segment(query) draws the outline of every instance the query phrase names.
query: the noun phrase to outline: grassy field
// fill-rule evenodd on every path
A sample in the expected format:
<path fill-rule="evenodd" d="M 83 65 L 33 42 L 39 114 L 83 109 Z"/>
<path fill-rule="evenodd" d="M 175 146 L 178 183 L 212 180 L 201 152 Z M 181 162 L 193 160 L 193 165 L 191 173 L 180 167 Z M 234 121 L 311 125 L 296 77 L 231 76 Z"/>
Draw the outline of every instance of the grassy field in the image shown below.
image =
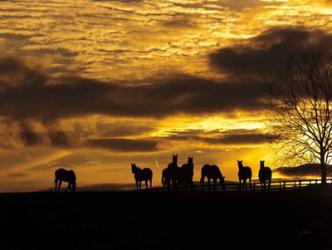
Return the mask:
<path fill-rule="evenodd" d="M 0 218 L 1 232 L 0 249 L 157 249 L 241 249 L 247 247 L 251 249 L 301 249 L 332 249 L 332 195 L 313 192 L 296 191 L 290 192 L 256 193 L 216 192 L 173 193 L 151 192 L 90 192 L 68 193 L 34 193 L 0 194 Z"/>

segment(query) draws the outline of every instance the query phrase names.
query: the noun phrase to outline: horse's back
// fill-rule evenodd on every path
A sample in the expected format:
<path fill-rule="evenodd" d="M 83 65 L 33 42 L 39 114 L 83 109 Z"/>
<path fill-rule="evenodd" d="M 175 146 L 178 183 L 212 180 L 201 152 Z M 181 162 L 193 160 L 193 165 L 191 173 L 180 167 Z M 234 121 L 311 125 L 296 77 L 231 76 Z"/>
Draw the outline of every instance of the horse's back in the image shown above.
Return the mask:
<path fill-rule="evenodd" d="M 55 177 L 58 178 L 65 175 L 67 172 L 67 170 L 63 168 L 60 168 L 56 170 L 55 173 Z"/>
<path fill-rule="evenodd" d="M 142 172 L 145 177 L 149 179 L 152 179 L 153 173 L 151 169 L 149 168 L 145 168 L 141 170 L 143 171 Z"/>
<path fill-rule="evenodd" d="M 213 166 L 209 164 L 205 164 L 205 166 L 204 164 L 201 170 L 201 174 L 204 175 L 208 175 L 210 172 L 212 167 Z"/>
<path fill-rule="evenodd" d="M 212 165 L 212 168 L 215 175 L 220 177 L 222 175 L 220 170 L 219 166 L 215 165 Z"/>
<path fill-rule="evenodd" d="M 253 177 L 252 176 L 252 171 L 250 167 L 248 166 L 247 166 L 243 167 L 243 168 L 239 170 L 238 174 L 239 178 L 245 179 Z"/>
<path fill-rule="evenodd" d="M 75 182 L 76 180 L 76 175 L 74 171 L 72 170 L 67 170 L 63 168 L 62 168 L 55 170 L 55 179 L 57 180 L 61 180 L 67 182 Z"/>
<path fill-rule="evenodd" d="M 222 175 L 220 170 L 218 166 L 216 165 L 205 164 L 202 168 L 201 173 L 201 174 L 210 178 L 215 177 L 221 177 Z"/>

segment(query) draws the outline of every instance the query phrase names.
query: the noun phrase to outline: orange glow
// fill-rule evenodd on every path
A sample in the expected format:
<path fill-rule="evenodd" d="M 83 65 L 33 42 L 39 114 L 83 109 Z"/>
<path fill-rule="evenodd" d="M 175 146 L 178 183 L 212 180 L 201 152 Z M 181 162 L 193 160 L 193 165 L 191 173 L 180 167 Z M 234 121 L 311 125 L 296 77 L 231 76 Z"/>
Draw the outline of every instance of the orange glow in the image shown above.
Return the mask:
<path fill-rule="evenodd" d="M 278 27 L 304 27 L 310 29 L 318 28 L 329 34 L 332 27 L 332 2 L 320 0 L 303 0 L 221 1 L 186 0 L 158 1 L 92 1 L 88 0 L 66 1 L 51 0 L 39 1 L 20 1 L 2 2 L 0 8 L 0 44 L 2 56 L 17 56 L 24 59 L 31 68 L 37 68 L 42 72 L 50 76 L 51 80 L 67 76 L 101 80 L 106 83 L 134 84 L 153 84 L 154 79 L 162 79 L 172 75 L 187 75 L 210 80 L 228 80 L 227 72 L 217 72 L 209 63 L 209 55 L 219 49 L 237 45 L 250 44 L 252 38 L 271 28 Z M 215 163 L 220 165 L 227 180 L 237 180 L 237 160 L 242 159 L 246 165 L 251 165 L 256 179 L 260 160 L 264 159 L 269 166 L 278 167 L 274 154 L 266 142 L 216 143 L 213 139 L 225 136 L 228 133 L 266 133 L 266 121 L 270 116 L 264 111 L 244 111 L 236 108 L 227 112 L 200 114 L 193 111 L 189 114 L 183 112 L 157 117 L 121 115 L 94 114 L 65 116 L 55 121 L 44 122 L 37 119 L 28 121 L 31 127 L 47 137 L 47 125 L 72 135 L 69 147 L 52 146 L 49 138 L 44 140 L 45 146 L 25 146 L 17 140 L 21 133 L 13 126 L 10 135 L 16 139 L 6 148 L 0 150 L 0 191 L 19 191 L 45 189 L 53 186 L 53 172 L 56 167 L 73 168 L 78 174 L 79 185 L 88 185 L 102 183 L 125 183 L 133 181 L 129 166 L 130 162 L 136 162 L 138 166 L 150 166 L 155 172 L 154 184 L 159 186 L 161 169 L 168 164 L 173 153 L 179 153 L 181 164 L 185 162 L 187 157 L 194 156 L 195 168 L 195 180 L 199 179 L 201 165 L 205 163 Z M 126 151 L 121 149 L 92 148 L 84 141 L 97 138 L 134 140 L 145 140 L 152 144 L 152 150 L 143 149 Z M 1 131 L 7 131 L 1 125 Z M 7 137 L 1 138 L 6 141 Z"/>

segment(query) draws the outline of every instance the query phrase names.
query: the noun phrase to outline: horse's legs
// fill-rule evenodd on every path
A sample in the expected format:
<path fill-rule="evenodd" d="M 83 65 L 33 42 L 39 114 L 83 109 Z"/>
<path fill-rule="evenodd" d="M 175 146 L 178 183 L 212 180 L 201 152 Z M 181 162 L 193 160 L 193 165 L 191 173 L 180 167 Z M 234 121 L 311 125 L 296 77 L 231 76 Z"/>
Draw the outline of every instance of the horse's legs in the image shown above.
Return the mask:
<path fill-rule="evenodd" d="M 249 178 L 249 185 L 250 191 L 252 191 L 252 187 L 251 178 Z"/>
<path fill-rule="evenodd" d="M 59 191 L 57 189 L 58 184 L 58 180 L 55 180 L 55 192 Z"/>
<path fill-rule="evenodd" d="M 139 189 L 138 182 L 136 179 L 136 190 L 138 190 Z"/>
<path fill-rule="evenodd" d="M 269 179 L 268 182 L 268 191 L 270 191 L 271 181 L 271 179 Z"/>
<path fill-rule="evenodd" d="M 146 179 L 145 182 L 146 189 L 148 189 L 148 181 Z"/>
<path fill-rule="evenodd" d="M 152 189 L 152 179 L 149 180 L 150 184 L 150 189 Z"/>
<path fill-rule="evenodd" d="M 266 181 L 264 181 L 264 193 L 266 190 Z"/>
<path fill-rule="evenodd" d="M 241 181 L 242 182 L 240 177 L 239 180 L 239 191 L 241 191 L 241 183 L 242 185 Z"/>
<path fill-rule="evenodd" d="M 202 176 L 200 180 L 201 188 L 201 190 L 204 190 L 204 184 L 205 176 Z"/>
<path fill-rule="evenodd" d="M 141 191 L 141 185 L 142 181 L 139 181 L 139 188 Z"/>
<path fill-rule="evenodd" d="M 61 188 L 62 180 L 60 180 L 58 186 L 58 192 L 60 192 Z"/>
<path fill-rule="evenodd" d="M 211 191 L 211 180 L 212 179 L 208 178 L 208 190 Z"/>

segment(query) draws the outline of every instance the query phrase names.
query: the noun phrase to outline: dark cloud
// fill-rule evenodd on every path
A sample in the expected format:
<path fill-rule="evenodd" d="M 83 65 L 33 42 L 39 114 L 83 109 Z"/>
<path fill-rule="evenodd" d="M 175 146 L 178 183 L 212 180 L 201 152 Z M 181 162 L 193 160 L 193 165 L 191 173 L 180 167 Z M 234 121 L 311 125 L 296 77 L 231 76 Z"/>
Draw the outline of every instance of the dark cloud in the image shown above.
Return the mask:
<path fill-rule="evenodd" d="M 278 172 L 284 175 L 289 176 L 293 176 L 291 177 L 298 176 L 319 176 L 321 175 L 320 164 L 304 164 L 299 166 L 293 167 L 282 167 L 275 169 Z M 330 165 L 328 167 L 328 171 L 330 177 L 332 174 L 332 166 Z"/>
<path fill-rule="evenodd" d="M 260 131 L 255 129 L 251 130 L 243 129 L 235 129 L 237 130 L 219 131 L 220 130 L 212 131 L 207 132 L 202 130 L 191 130 L 171 132 L 169 137 L 166 137 L 170 140 L 188 140 L 201 141 L 210 144 L 218 144 L 223 145 L 234 144 L 253 144 L 266 143 L 274 141 L 275 137 L 269 134 Z"/>
<path fill-rule="evenodd" d="M 4 126 L 6 123 L 9 128 L 7 131 L 1 131 L 1 133 L 5 133 L 9 134 L 8 139 L 14 141 L 18 139 L 17 143 L 22 144 L 26 146 L 33 146 L 48 145 L 65 148 L 73 147 L 78 144 L 79 139 L 81 139 L 77 133 L 74 133 L 77 131 L 66 131 L 56 124 L 44 124 L 39 122 L 28 120 L 9 120 L 3 119 L 0 121 Z M 8 140 L 3 144 L 9 143 Z M 16 137 L 15 134 L 18 133 Z"/>
<path fill-rule="evenodd" d="M 73 144 L 70 137 L 67 133 L 63 131 L 58 130 L 56 131 L 50 131 L 49 134 L 49 138 L 52 145 L 58 147 L 69 147 L 73 146 Z"/>
<path fill-rule="evenodd" d="M 256 133 L 232 134 L 230 133 L 223 136 L 215 138 L 207 138 L 203 140 L 211 144 L 255 144 L 271 142 L 274 138 L 270 135 L 262 133 Z"/>
<path fill-rule="evenodd" d="M 141 152 L 156 151 L 157 149 L 157 142 L 153 140 L 136 139 L 132 139 L 108 138 L 103 138 L 99 139 L 88 139 L 85 144 L 85 146 L 96 148 L 99 148 L 106 149 L 118 152 Z"/>
<path fill-rule="evenodd" d="M 93 2 L 113 2 L 128 3 L 140 3 L 144 1 L 145 0 L 93 0 Z"/>
<path fill-rule="evenodd" d="M 3 91 L 9 88 L 14 87 L 30 86 L 39 87 L 46 82 L 48 78 L 41 70 L 34 68 L 29 67 L 25 61 L 19 58 L 9 57 L 0 58 L 0 99 Z"/>
<path fill-rule="evenodd" d="M 138 124 L 137 124 L 132 121 L 127 123 L 115 122 L 100 122 L 96 124 L 96 126 L 97 134 L 101 137 L 122 137 L 127 136 L 138 135 L 143 133 L 152 131 L 154 127 L 151 127 L 146 124 L 145 126 Z"/>
<path fill-rule="evenodd" d="M 26 122 L 22 122 L 21 125 L 20 138 L 23 143 L 28 146 L 33 146 L 41 143 L 42 141 L 42 137 L 39 133 L 35 132 L 31 126 L 27 123 Z"/>
<path fill-rule="evenodd" d="M 246 8 L 250 8 L 264 6 L 280 5 L 282 3 L 278 2 L 268 2 L 257 0 L 224 0 L 220 3 L 224 6 L 234 10 L 240 11 Z"/>
<path fill-rule="evenodd" d="M 258 82 L 219 82 L 183 75 L 175 75 L 167 79 L 151 79 L 148 84 L 129 85 L 116 83 L 109 83 L 83 78 L 50 79 L 44 74 L 36 70 L 36 73 L 28 67 L 14 59 L 7 59 L 7 62 L 13 64 L 11 71 L 24 76 L 13 80 L 15 84 L 3 81 L 3 89 L 0 93 L 0 114 L 18 119 L 33 118 L 48 121 L 68 117 L 76 117 L 93 114 L 102 114 L 118 116 L 139 117 L 160 117 L 178 113 L 201 114 L 222 112 L 227 113 L 236 110 L 244 110 L 248 111 L 264 109 L 265 105 L 261 100 L 264 94 L 262 84 Z M 4 71 L 10 67 L 4 61 L 0 61 L 0 72 Z M 27 78 L 30 74 L 31 78 Z"/>
<path fill-rule="evenodd" d="M 173 18 L 162 23 L 165 26 L 171 28 L 192 28 L 197 26 L 198 25 L 194 23 L 192 19 L 194 19 L 194 17 L 189 15 L 177 15 L 173 17 Z"/>
<path fill-rule="evenodd" d="M 281 68 L 285 66 L 290 57 L 310 53 L 315 53 L 320 52 L 327 53 L 331 52 L 332 46 L 332 36 L 321 31 L 317 30 L 309 30 L 298 28 L 281 28 L 277 29 L 271 29 L 257 36 L 250 40 L 247 45 L 241 45 L 227 48 L 223 48 L 215 52 L 210 55 L 210 63 L 216 69 L 233 77 L 245 77 L 252 76 L 260 78 L 263 76 L 269 76 L 274 75 L 279 72 Z"/>

